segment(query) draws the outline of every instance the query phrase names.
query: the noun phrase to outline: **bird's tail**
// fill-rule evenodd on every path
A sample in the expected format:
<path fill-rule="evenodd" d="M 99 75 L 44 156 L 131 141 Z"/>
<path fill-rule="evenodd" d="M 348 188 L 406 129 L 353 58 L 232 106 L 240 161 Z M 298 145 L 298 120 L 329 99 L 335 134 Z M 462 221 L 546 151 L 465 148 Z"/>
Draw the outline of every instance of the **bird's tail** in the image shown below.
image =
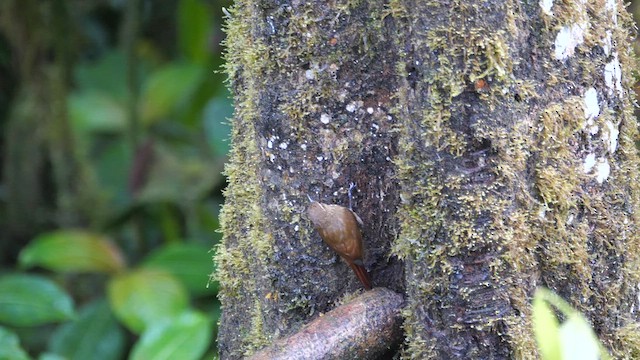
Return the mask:
<path fill-rule="evenodd" d="M 365 267 L 351 262 L 348 263 L 360 281 L 364 286 L 366 290 L 371 290 L 371 283 L 369 275 Z"/>

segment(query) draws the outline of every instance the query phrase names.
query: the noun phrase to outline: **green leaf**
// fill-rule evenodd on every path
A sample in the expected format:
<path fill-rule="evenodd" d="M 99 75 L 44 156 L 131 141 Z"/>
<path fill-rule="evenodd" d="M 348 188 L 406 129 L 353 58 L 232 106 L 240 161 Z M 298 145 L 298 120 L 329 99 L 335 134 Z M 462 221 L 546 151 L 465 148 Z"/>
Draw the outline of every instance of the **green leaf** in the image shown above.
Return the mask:
<path fill-rule="evenodd" d="M 206 316 L 198 312 L 192 311 L 187 311 L 173 318 L 153 324 L 142 335 L 139 341 L 135 345 L 132 351 L 131 360 L 138 360 L 150 359 L 159 360 L 182 359 L 180 360 L 200 359 L 206 350 L 210 342 L 211 336 L 211 322 Z"/>
<path fill-rule="evenodd" d="M 96 132 L 101 133 L 120 133 L 125 129 L 127 122 L 127 114 L 124 105 L 107 94 L 96 91 L 86 91 L 82 92 L 77 92 L 69 96 L 68 102 L 70 118 L 74 127 L 75 132 L 80 136 L 90 133 Z"/>
<path fill-rule="evenodd" d="M 141 96 L 142 116 L 143 121 L 148 124 L 167 116 L 180 107 L 186 105 L 203 79 L 204 73 L 204 67 L 191 63 L 174 63 L 164 67 L 151 74 L 145 85 Z"/>
<path fill-rule="evenodd" d="M 128 179 L 132 161 L 131 142 L 125 137 L 118 137 L 112 139 L 107 143 L 101 145 L 101 149 L 93 153 L 91 161 L 103 196 L 108 200 L 108 208 L 111 217 L 121 211 L 131 203 L 131 195 L 128 190 Z"/>
<path fill-rule="evenodd" d="M 108 240 L 105 236 L 80 230 L 62 230 L 43 234 L 34 239 L 28 246 L 21 251 L 18 262 L 25 267 L 40 266 L 54 271 L 65 272 L 81 272 L 79 271 L 113 273 L 122 270 L 125 266 L 122 254 L 119 249 Z"/>
<path fill-rule="evenodd" d="M 178 7 L 178 22 L 179 44 L 182 51 L 187 58 L 192 61 L 201 64 L 207 63 L 210 57 L 210 38 L 212 29 L 212 25 L 211 9 L 205 5 L 203 1 L 195 0 L 180 0 Z"/>
<path fill-rule="evenodd" d="M 17 274 L 0 277 L 0 323 L 16 326 L 31 326 L 71 319 L 74 315 L 72 300 L 68 295 L 53 282 L 43 277 L 31 275 Z"/>
<path fill-rule="evenodd" d="M 31 359 L 28 355 L 20 345 L 18 336 L 14 333 L 5 328 L 0 326 L 0 359 L 25 360 Z"/>
<path fill-rule="evenodd" d="M 213 294 L 217 293 L 217 286 L 212 286 L 207 288 L 208 279 L 213 267 L 212 257 L 208 248 L 202 245 L 181 243 L 162 247 L 151 254 L 143 261 L 143 266 L 151 268 L 160 268 L 170 272 L 183 283 L 192 294 L 199 295 Z"/>
<path fill-rule="evenodd" d="M 50 353 L 43 353 L 39 355 L 38 360 L 69 360 L 64 357 L 56 354 Z"/>
<path fill-rule="evenodd" d="M 131 330 L 136 333 L 142 332 L 149 324 L 167 317 L 171 317 L 180 313 L 187 307 L 188 299 L 187 292 L 179 281 L 168 272 L 154 269 L 139 269 L 126 273 L 120 274 L 110 280 L 108 291 L 111 307 L 117 317 Z"/>
<path fill-rule="evenodd" d="M 588 322 L 580 312 L 575 309 L 565 300 L 551 290 L 544 288 L 538 288 L 534 296 L 533 305 L 533 313 L 534 331 L 543 360 L 603 359 L 610 359 L 609 354 L 599 341 Z M 560 326 L 551 309 L 553 305 L 566 319 Z"/>
<path fill-rule="evenodd" d="M 114 360 L 123 358 L 125 339 L 124 333 L 112 313 L 106 301 L 101 300 L 84 307 L 81 311 L 78 318 L 74 321 L 60 326 L 52 336 L 49 345 L 49 351 L 63 357 L 68 360 L 83 360 L 87 359 L 98 360 Z"/>
<path fill-rule="evenodd" d="M 130 95 L 128 94 L 126 77 L 127 71 L 127 60 L 123 53 L 115 50 L 106 53 L 98 58 L 97 61 L 81 63 L 74 67 L 74 82 L 79 89 L 99 92 L 107 94 L 117 100 L 124 102 L 128 100 Z"/>
<path fill-rule="evenodd" d="M 544 298 L 543 293 L 536 290 L 533 301 L 533 311 L 532 315 L 534 332 L 542 360 L 561 360 L 561 350 L 558 330 L 559 326 L 556 317 L 551 308 Z"/>

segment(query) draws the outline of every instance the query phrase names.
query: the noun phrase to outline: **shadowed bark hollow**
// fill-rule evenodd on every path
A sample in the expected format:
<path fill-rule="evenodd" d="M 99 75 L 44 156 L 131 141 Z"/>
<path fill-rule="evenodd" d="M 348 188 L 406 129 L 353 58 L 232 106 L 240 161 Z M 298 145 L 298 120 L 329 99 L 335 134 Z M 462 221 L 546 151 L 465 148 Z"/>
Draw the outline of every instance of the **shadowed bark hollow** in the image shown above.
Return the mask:
<path fill-rule="evenodd" d="M 228 20 L 227 68 L 236 106 L 233 122 L 232 153 L 226 172 L 230 180 L 221 217 L 224 238 L 217 255 L 223 310 L 219 339 L 220 356 L 226 359 L 240 358 L 299 330 L 304 324 L 335 307 L 361 286 L 347 265 L 323 243 L 305 215 L 309 195 L 325 203 L 348 204 L 347 188 L 355 182 L 354 210 L 364 221 L 365 260 L 375 287 L 385 287 L 405 295 L 402 358 L 457 358 L 500 359 L 537 357 L 530 321 L 530 301 L 536 286 L 546 286 L 561 294 L 589 318 L 598 335 L 616 357 L 638 355 L 637 335 L 638 233 L 638 160 L 635 145 L 637 123 L 632 113 L 630 33 L 632 23 L 621 1 L 580 2 L 496 1 L 246 1 L 237 1 Z"/>

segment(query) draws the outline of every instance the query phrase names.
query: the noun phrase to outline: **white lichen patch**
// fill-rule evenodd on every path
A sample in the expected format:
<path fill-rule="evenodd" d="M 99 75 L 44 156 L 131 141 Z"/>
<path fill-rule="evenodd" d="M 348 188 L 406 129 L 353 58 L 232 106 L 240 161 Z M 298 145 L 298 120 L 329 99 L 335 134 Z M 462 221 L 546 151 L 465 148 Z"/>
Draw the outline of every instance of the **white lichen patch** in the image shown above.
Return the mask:
<path fill-rule="evenodd" d="M 546 205 L 542 205 L 539 210 L 538 213 L 538 218 L 541 220 L 545 220 L 546 216 L 547 210 L 548 209 Z"/>
<path fill-rule="evenodd" d="M 566 224 L 567 225 L 572 225 L 575 219 L 575 216 L 572 214 L 571 214 L 567 217 Z"/>
<path fill-rule="evenodd" d="M 556 37 L 554 44 L 555 48 L 554 55 L 557 60 L 563 61 L 573 55 L 577 46 L 583 43 L 584 39 L 584 25 L 576 24 L 569 26 L 565 26 L 561 28 Z"/>
<path fill-rule="evenodd" d="M 284 150 L 287 149 L 288 145 L 286 142 L 283 142 L 279 144 L 279 148 Z"/>
<path fill-rule="evenodd" d="M 617 25 L 618 21 L 617 15 L 617 11 L 616 0 L 607 0 L 605 4 L 605 10 L 611 12 L 611 18 L 613 22 L 614 25 Z"/>
<path fill-rule="evenodd" d="M 354 112 L 363 106 L 364 102 L 360 100 L 358 101 L 352 101 L 348 104 L 346 106 L 346 110 L 349 112 Z"/>
<path fill-rule="evenodd" d="M 585 173 L 590 173 L 593 169 L 596 163 L 596 155 L 592 153 L 591 153 L 586 156 L 586 157 L 583 164 L 583 168 Z"/>
<path fill-rule="evenodd" d="M 586 120 L 582 127 L 591 135 L 597 134 L 599 130 L 599 126 L 594 124 L 594 119 L 598 117 L 600 113 L 600 108 L 599 108 L 597 92 L 595 88 L 591 87 L 585 92 L 583 100 L 583 104 L 585 115 L 584 115 Z"/>
<path fill-rule="evenodd" d="M 623 90 L 621 82 L 621 66 L 618 58 L 618 54 L 614 52 L 614 56 L 613 60 L 605 65 L 604 74 L 605 84 L 610 94 L 613 94 L 614 91 L 617 91 L 619 97 L 623 95 Z"/>
<path fill-rule="evenodd" d="M 614 153 L 616 151 L 618 144 L 619 130 L 617 126 L 611 121 L 606 121 L 605 124 L 607 131 L 603 133 L 602 139 L 608 145 L 608 149 L 610 153 Z"/>
<path fill-rule="evenodd" d="M 550 16 L 553 16 L 552 8 L 553 6 L 553 0 L 541 0 L 539 1 L 539 5 L 541 8 L 543 13 Z"/>
<path fill-rule="evenodd" d="M 609 177 L 611 170 L 610 166 L 606 158 L 599 158 L 596 167 L 596 179 L 598 183 L 602 183 Z"/>
<path fill-rule="evenodd" d="M 585 92 L 584 97 L 584 102 L 585 118 L 588 120 L 592 120 L 596 118 L 600 113 L 600 108 L 599 108 L 597 92 L 595 88 L 591 87 Z"/>
<path fill-rule="evenodd" d="M 610 176 L 611 168 L 609 164 L 607 159 L 603 157 L 596 159 L 596 155 L 590 152 L 586 157 L 583 163 L 583 169 L 586 174 L 588 174 L 595 170 L 595 177 L 597 182 L 601 184 Z"/>
<path fill-rule="evenodd" d="M 329 124 L 331 120 L 331 116 L 329 114 L 323 113 L 322 113 L 320 117 L 320 119 L 321 123 L 325 124 Z"/>
<path fill-rule="evenodd" d="M 316 76 L 315 75 L 315 71 L 311 69 L 309 69 L 305 71 L 305 78 L 308 80 L 314 80 Z"/>
<path fill-rule="evenodd" d="M 274 144 L 274 142 L 279 138 L 276 136 L 272 135 L 267 141 L 267 147 L 270 149 L 272 149 Z"/>
<path fill-rule="evenodd" d="M 612 33 L 609 29 L 605 32 L 605 36 L 602 41 L 602 47 L 605 54 L 605 55 L 609 56 L 612 48 Z"/>
<path fill-rule="evenodd" d="M 311 63 L 311 64 L 309 69 L 305 71 L 305 77 L 306 79 L 311 81 L 316 79 L 319 73 L 323 72 L 327 67 L 326 65 L 321 66 L 319 63 L 315 62 Z"/>

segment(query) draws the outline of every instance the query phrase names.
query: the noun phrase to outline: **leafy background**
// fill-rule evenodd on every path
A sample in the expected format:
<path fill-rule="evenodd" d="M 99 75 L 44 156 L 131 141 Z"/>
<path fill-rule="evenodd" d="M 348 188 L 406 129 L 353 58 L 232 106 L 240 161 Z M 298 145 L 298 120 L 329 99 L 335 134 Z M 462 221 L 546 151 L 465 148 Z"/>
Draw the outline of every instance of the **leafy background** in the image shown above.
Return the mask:
<path fill-rule="evenodd" d="M 215 270 L 211 250 L 220 239 L 218 217 L 225 182 L 221 172 L 228 149 L 228 119 L 232 113 L 232 105 L 221 69 L 224 11 L 231 1 L 201 0 L 0 0 L 0 229 L 0 359 L 209 359 L 217 357 L 215 343 L 220 307 L 216 298 L 217 284 L 208 278 Z M 596 339 L 586 321 L 553 294 L 541 290 L 534 299 L 535 330 L 545 359 L 562 359 L 564 349 L 588 348 L 598 353 L 597 339 L 585 348 L 585 339 Z M 551 305 L 573 320 L 557 324 Z M 637 14 L 637 1 L 630 6 Z"/>
<path fill-rule="evenodd" d="M 224 179 L 221 173 L 228 147 L 229 126 L 232 104 L 221 69 L 223 8 L 231 1 L 173 0 L 1 0 L 0 11 L 0 197 L 0 359 L 210 359 L 216 356 L 215 340 L 220 309 L 216 296 L 217 284 L 208 278 L 215 270 L 211 250 L 220 239 L 217 216 L 221 204 Z"/>

